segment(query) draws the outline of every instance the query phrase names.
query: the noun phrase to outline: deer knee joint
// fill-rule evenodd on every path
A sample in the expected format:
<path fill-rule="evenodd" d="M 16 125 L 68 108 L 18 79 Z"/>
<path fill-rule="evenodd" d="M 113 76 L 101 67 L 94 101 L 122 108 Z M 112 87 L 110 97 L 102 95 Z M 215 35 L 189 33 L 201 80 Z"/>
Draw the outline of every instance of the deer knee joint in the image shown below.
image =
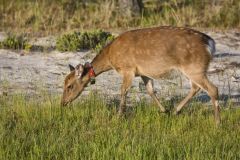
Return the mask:
<path fill-rule="evenodd" d="M 212 86 L 210 90 L 209 91 L 209 95 L 215 99 L 218 99 L 218 88 L 216 86 Z"/>
<path fill-rule="evenodd" d="M 152 85 L 150 81 L 146 86 L 147 91 L 149 95 L 154 95 L 154 90 Z"/>

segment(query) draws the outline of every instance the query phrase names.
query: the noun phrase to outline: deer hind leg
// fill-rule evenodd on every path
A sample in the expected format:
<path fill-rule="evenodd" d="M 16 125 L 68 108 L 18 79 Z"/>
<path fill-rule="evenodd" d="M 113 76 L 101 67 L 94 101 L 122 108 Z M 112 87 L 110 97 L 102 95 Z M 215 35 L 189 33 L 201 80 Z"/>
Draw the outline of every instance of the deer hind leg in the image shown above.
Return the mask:
<path fill-rule="evenodd" d="M 153 80 L 147 77 L 143 76 L 141 76 L 142 80 L 143 80 L 147 90 L 148 94 L 152 97 L 159 107 L 161 111 L 162 112 L 166 112 L 166 109 L 162 106 L 157 97 L 154 91 L 153 84 Z"/>
<path fill-rule="evenodd" d="M 189 78 L 201 88 L 206 91 L 207 91 L 208 95 L 212 98 L 211 99 L 213 105 L 215 121 L 217 125 L 220 123 L 220 108 L 218 102 L 218 88 L 210 82 L 205 74 L 197 74 L 199 75 L 189 76 Z"/>
<path fill-rule="evenodd" d="M 181 110 L 190 99 L 200 90 L 200 87 L 196 84 L 194 82 L 190 81 L 191 83 L 191 89 L 189 93 L 179 104 L 176 108 L 174 112 L 174 114 L 179 114 Z"/>
<path fill-rule="evenodd" d="M 127 72 L 123 74 L 123 82 L 121 88 L 121 97 L 120 106 L 118 112 L 121 115 L 125 110 L 126 101 L 126 97 L 127 93 L 131 86 L 133 78 L 134 78 L 134 74 L 130 72 Z"/>

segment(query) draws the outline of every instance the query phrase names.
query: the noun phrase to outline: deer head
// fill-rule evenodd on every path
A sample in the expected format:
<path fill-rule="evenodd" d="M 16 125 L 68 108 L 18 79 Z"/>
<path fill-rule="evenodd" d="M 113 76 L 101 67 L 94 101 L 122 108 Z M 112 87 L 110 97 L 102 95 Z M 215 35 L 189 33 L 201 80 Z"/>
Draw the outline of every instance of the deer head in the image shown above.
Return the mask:
<path fill-rule="evenodd" d="M 82 92 L 83 90 L 90 80 L 92 84 L 92 81 L 95 76 L 94 70 L 93 69 L 90 63 L 86 63 L 85 65 L 80 64 L 75 67 L 74 68 L 71 64 L 70 66 L 69 64 L 70 72 L 66 77 L 64 83 L 64 89 L 62 98 L 61 103 L 62 106 L 64 106 L 76 99 Z"/>

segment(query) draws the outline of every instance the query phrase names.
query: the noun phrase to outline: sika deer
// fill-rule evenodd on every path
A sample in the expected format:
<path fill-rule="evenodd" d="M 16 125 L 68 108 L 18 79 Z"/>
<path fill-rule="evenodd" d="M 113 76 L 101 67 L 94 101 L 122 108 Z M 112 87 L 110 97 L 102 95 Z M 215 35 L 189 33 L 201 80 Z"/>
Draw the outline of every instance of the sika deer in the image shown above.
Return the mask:
<path fill-rule="evenodd" d="M 214 108 L 216 125 L 220 123 L 220 109 L 218 103 L 218 89 L 207 78 L 206 74 L 211 58 L 215 51 L 215 43 L 212 38 L 205 34 L 192 29 L 163 26 L 165 27 L 148 28 L 129 31 L 124 33 L 119 36 L 111 43 L 104 48 L 93 60 L 90 64 L 83 65 L 79 64 L 76 68 L 70 66 L 71 73 L 65 77 L 64 90 L 62 101 L 62 105 L 65 105 L 77 98 L 92 78 L 108 70 L 115 69 L 123 78 L 123 83 L 121 87 L 121 100 L 119 110 L 120 115 L 124 110 L 126 95 L 135 76 L 141 76 L 141 77 L 145 84 L 147 91 L 157 104 L 161 112 L 166 112 L 166 110 L 160 103 L 154 92 L 153 83 L 153 79 L 157 79 L 162 77 L 166 73 L 173 69 L 177 69 L 187 76 L 191 84 L 191 89 L 188 95 L 180 103 L 175 109 L 175 114 L 178 114 L 185 104 L 201 89 L 205 90 L 211 98 Z"/>

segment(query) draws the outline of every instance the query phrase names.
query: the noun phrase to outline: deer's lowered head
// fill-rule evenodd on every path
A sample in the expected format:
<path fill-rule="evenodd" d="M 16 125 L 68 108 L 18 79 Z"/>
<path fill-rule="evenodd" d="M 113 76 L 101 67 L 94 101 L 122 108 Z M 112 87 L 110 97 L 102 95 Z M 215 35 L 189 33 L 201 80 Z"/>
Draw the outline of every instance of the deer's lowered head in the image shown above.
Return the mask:
<path fill-rule="evenodd" d="M 69 64 L 70 72 L 66 77 L 64 83 L 64 89 L 62 98 L 61 103 L 62 106 L 66 106 L 66 105 L 74 100 L 80 95 L 87 84 L 91 81 L 91 83 L 92 85 L 95 81 L 94 76 L 95 78 L 95 74 L 92 65 L 89 63 L 85 63 L 85 65 L 79 64 L 75 67 L 74 68 L 71 64 L 70 66 Z"/>

